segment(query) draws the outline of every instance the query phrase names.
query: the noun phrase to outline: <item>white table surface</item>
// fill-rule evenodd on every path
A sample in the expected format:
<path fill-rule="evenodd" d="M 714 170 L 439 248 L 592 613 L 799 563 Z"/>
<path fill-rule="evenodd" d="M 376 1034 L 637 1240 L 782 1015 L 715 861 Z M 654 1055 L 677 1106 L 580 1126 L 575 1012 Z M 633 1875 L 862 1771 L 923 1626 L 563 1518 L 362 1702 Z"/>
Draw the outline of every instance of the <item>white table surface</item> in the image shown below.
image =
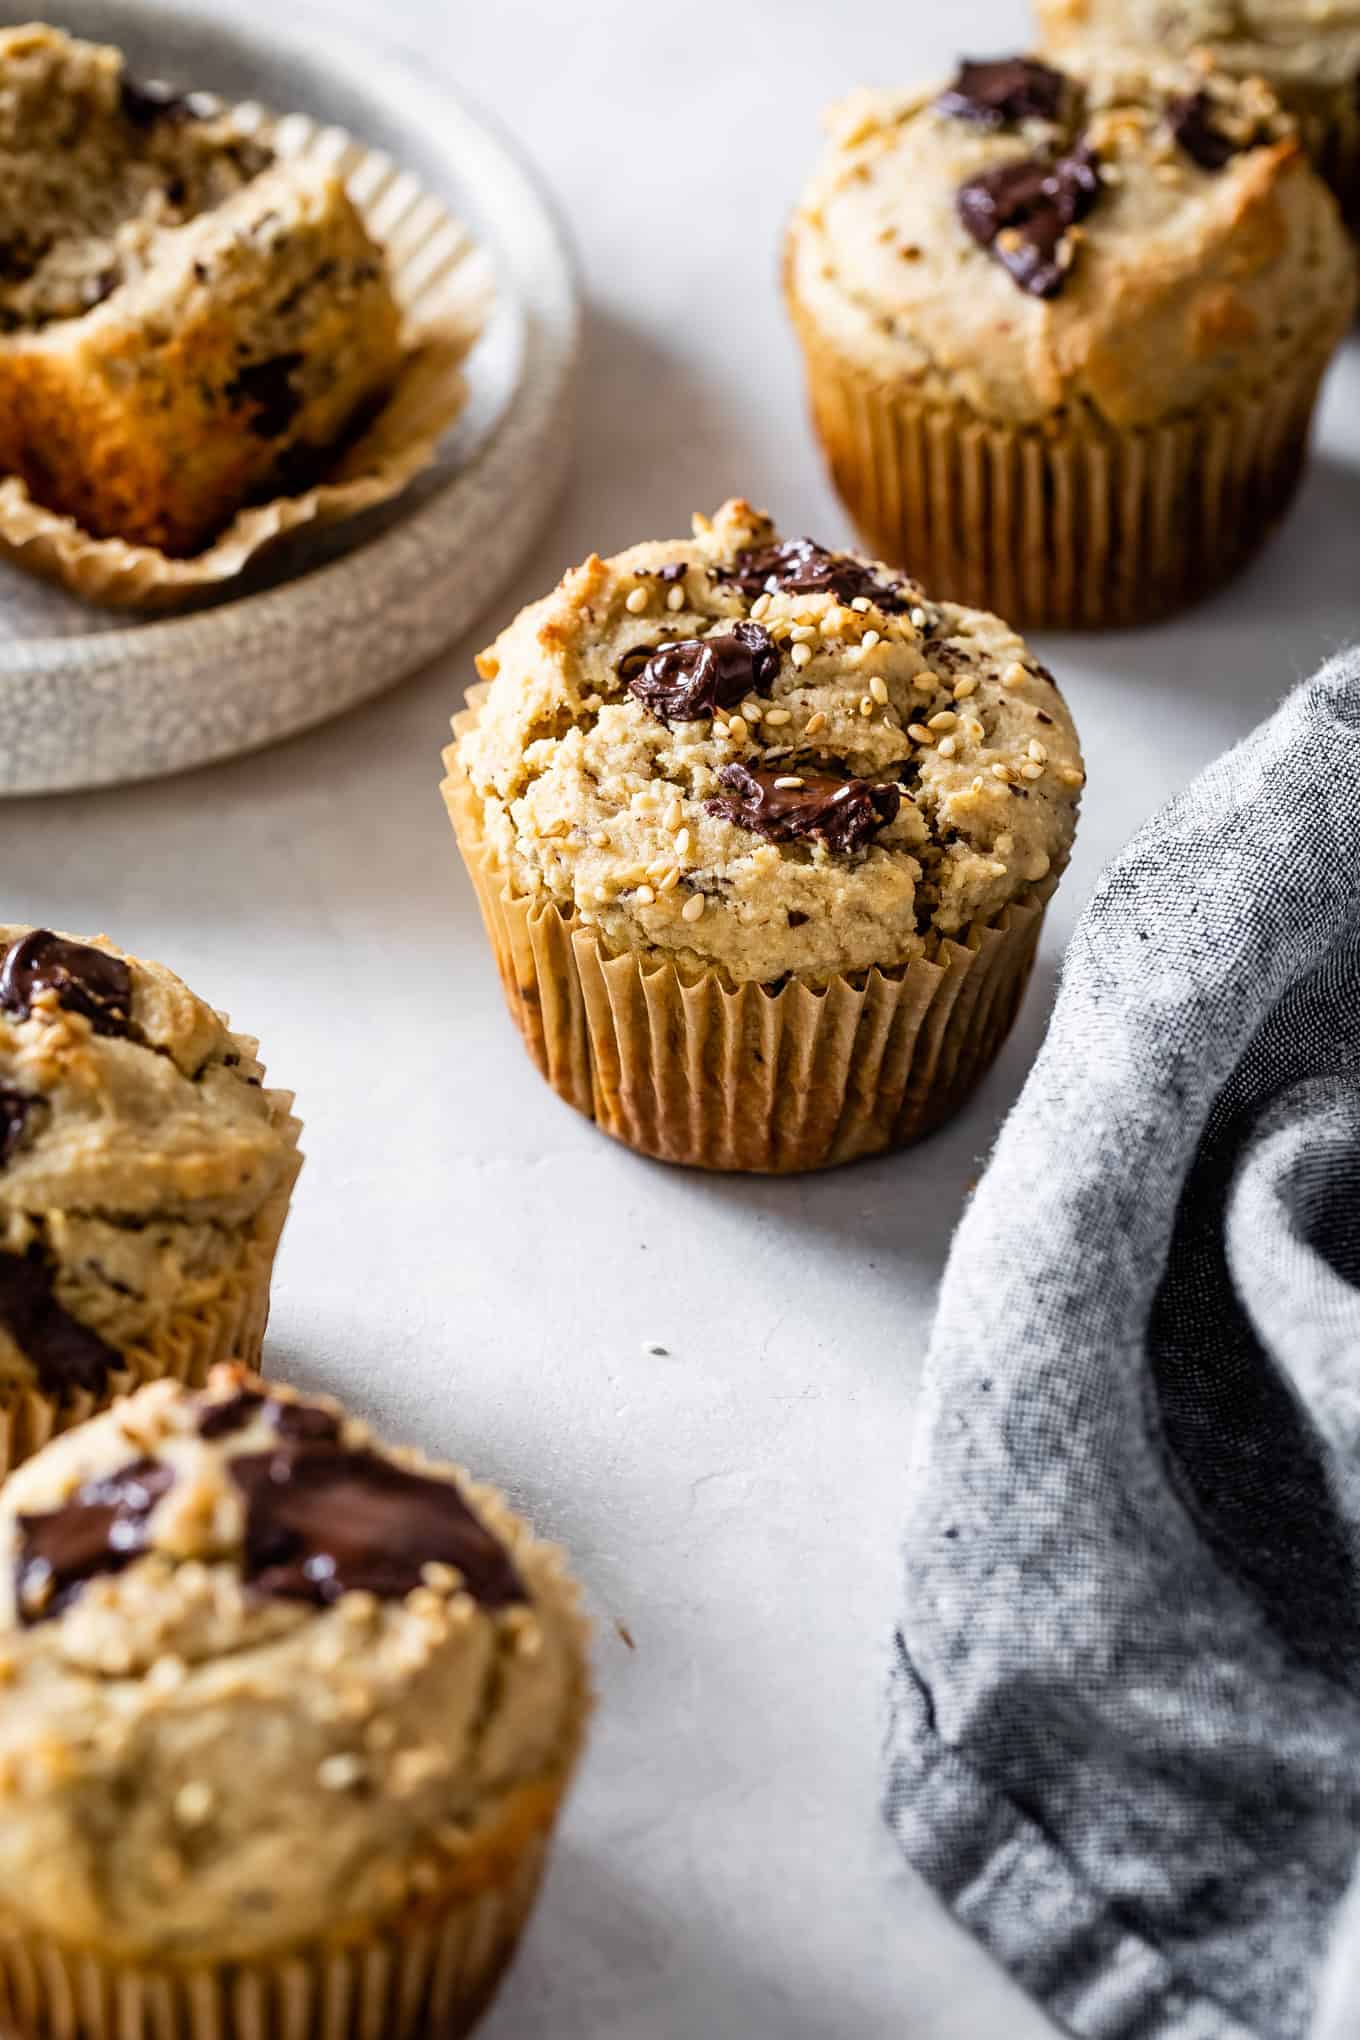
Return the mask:
<path fill-rule="evenodd" d="M 539 1911 L 486 2040 L 936 2040 L 1049 2031 L 905 1870 L 878 1825 L 878 1749 L 913 1398 L 940 1270 L 958 1210 L 1041 1037 L 1063 945 L 1102 862 L 1140 820 L 1360 623 L 1360 347 L 1333 375 L 1315 465 L 1293 520 L 1249 578 L 1184 622 L 1145 635 L 1041 641 L 1081 724 L 1091 773 L 1074 865 L 1050 916 L 1035 986 L 1001 1065 L 959 1122 L 914 1154 L 799 1183 L 705 1180 L 633 1159 L 555 1101 L 528 1065 L 508 1022 L 437 794 L 439 751 L 478 643 L 586 552 L 685 530 L 689 512 L 744 491 L 797 535 L 849 536 L 812 448 L 775 279 L 779 226 L 815 148 L 818 106 L 851 83 L 938 72 L 959 47 L 986 54 L 1024 42 L 1021 0 L 963 0 L 949 9 L 874 0 L 699 0 L 669 7 L 548 0 L 387 0 L 379 31 L 498 112 L 554 185 L 581 249 L 591 324 L 576 484 L 530 565 L 473 642 L 368 710 L 263 756 L 130 792 L 11 805 L 0 812 L 1 917 L 96 931 L 165 961 L 264 1040 L 273 1077 L 298 1089 L 309 1156 L 280 1258 L 272 1364 L 292 1381 L 349 1395 L 383 1424 L 492 1476 L 574 1556 L 597 1618 L 598 1724 Z M 328 18 L 376 32 L 368 0 L 336 0 Z"/>

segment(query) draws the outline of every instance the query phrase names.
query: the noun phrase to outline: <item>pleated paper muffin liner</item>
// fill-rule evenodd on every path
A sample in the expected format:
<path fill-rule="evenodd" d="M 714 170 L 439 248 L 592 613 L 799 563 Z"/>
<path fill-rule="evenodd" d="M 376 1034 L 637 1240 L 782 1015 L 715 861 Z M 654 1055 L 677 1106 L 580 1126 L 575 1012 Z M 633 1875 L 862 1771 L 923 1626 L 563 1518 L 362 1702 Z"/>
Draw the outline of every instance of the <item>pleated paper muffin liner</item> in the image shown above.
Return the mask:
<path fill-rule="evenodd" d="M 441 202 L 383 152 L 370 149 L 336 127 L 320 127 L 302 114 L 276 118 L 257 105 L 235 108 L 241 129 L 274 146 L 281 160 L 305 163 L 341 175 L 370 233 L 386 250 L 404 326 L 402 367 L 382 409 L 354 441 L 338 451 L 332 473 L 306 492 L 243 509 L 209 547 L 188 558 L 173 557 L 154 547 L 91 535 L 72 518 L 38 505 L 18 477 L 0 478 L 0 551 L 21 567 L 99 606 L 163 613 L 197 600 L 239 577 L 263 550 L 288 534 L 349 519 L 395 497 L 435 459 L 440 441 L 465 407 L 467 388 L 461 365 L 487 321 L 492 296 L 491 267 L 468 233 Z"/>
<path fill-rule="evenodd" d="M 720 1171 L 786 1174 L 833 1166 L 910 1144 L 948 1120 L 982 1079 L 1010 1031 L 1032 967 L 1045 907 L 1060 874 L 1056 870 L 995 917 L 899 969 L 876 969 L 814 985 L 790 978 L 774 991 L 756 983 L 733 984 L 717 969 L 685 969 L 658 952 L 610 954 L 596 931 L 554 903 L 517 896 L 484 841 L 478 802 L 457 760 L 457 741 L 446 752 L 445 800 L 498 966 L 506 1002 L 538 1070 L 561 1097 L 633 1150 L 667 1162 Z M 457 740 L 473 725 L 484 689 L 477 688 L 453 726 Z"/>
<path fill-rule="evenodd" d="M 302 1124 L 292 1113 L 292 1093 L 269 1091 L 275 1124 L 288 1140 L 290 1151 L 284 1176 L 243 1239 L 239 1259 L 216 1298 L 174 1313 L 145 1340 L 122 1351 L 123 1366 L 110 1372 L 104 1392 L 75 1389 L 54 1397 L 35 1387 L 18 1387 L 0 1408 L 0 1480 L 49 1441 L 152 1380 L 170 1377 L 191 1387 L 202 1386 L 211 1367 L 219 1361 L 238 1358 L 259 1372 L 268 1317 L 273 1268 L 293 1189 L 303 1161 L 297 1146 Z M 247 1070 L 254 1043 L 245 1043 Z"/>
<path fill-rule="evenodd" d="M 909 388 L 880 383 L 828 342 L 786 278 L 786 295 L 803 350 L 812 415 L 836 488 L 871 553 L 904 568 L 939 597 L 999 613 L 1022 629 L 1133 626 L 1176 612 L 1229 580 L 1255 554 L 1287 511 L 1301 479 L 1320 384 L 1345 324 L 1266 388 L 1153 427 L 1116 429 L 1090 408 L 1075 408 L 1042 428 L 1014 429 L 987 420 L 965 406 L 923 402 Z"/>
<path fill-rule="evenodd" d="M 1349 229 L 1360 234 L 1360 80 L 1355 80 L 1349 91 L 1336 93 L 1327 112 L 1302 110 L 1295 112 L 1302 141 L 1316 168 L 1335 194 Z"/>
<path fill-rule="evenodd" d="M 582 1743 L 590 1702 L 584 1674 L 572 1699 L 562 1762 L 547 1778 L 520 1789 L 490 1834 L 475 1841 L 447 1884 L 390 1919 L 275 1956 L 218 1963 L 139 1964 L 72 1949 L 0 1916 L 0 2030 L 7 2040 L 459 2040 L 477 2025 L 513 1955 L 541 1883 L 556 1819 Z"/>

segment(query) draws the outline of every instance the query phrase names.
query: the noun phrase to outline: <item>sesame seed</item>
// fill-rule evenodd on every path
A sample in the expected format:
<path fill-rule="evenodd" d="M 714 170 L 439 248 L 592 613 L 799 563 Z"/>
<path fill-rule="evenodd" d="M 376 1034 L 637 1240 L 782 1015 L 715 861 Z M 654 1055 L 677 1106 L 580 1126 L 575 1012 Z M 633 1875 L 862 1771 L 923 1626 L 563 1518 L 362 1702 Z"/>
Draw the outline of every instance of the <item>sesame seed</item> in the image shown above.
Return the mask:
<path fill-rule="evenodd" d="M 691 924 L 696 922 L 703 916 L 706 906 L 706 896 L 702 894 L 694 894 L 687 901 L 682 909 L 682 919 Z"/>
<path fill-rule="evenodd" d="M 980 775 L 974 777 L 971 783 L 971 791 L 975 794 L 979 794 L 984 790 L 985 784 L 985 779 Z"/>
<path fill-rule="evenodd" d="M 788 710 L 776 708 L 765 711 L 764 720 L 768 725 L 780 727 L 789 723 L 792 717 Z"/>
<path fill-rule="evenodd" d="M 826 727 L 827 719 L 823 712 L 817 711 L 809 719 L 805 727 L 805 734 L 809 736 L 816 735 Z"/>
<path fill-rule="evenodd" d="M 636 887 L 635 896 L 638 905 L 649 905 L 655 902 L 656 895 L 651 885 L 645 883 Z"/>
<path fill-rule="evenodd" d="M 753 619 L 760 620 L 768 613 L 772 601 L 771 595 L 767 592 L 759 595 L 752 604 L 750 614 Z"/>
<path fill-rule="evenodd" d="M 1047 753 L 1045 747 L 1036 739 L 1031 738 L 1027 745 L 1027 751 L 1030 758 L 1042 765 L 1047 762 Z"/>
<path fill-rule="evenodd" d="M 868 683 L 869 692 L 875 702 L 881 706 L 886 705 L 889 698 L 889 693 L 886 681 L 880 676 L 876 675 L 871 678 Z"/>
<path fill-rule="evenodd" d="M 1026 668 L 1016 661 L 1005 669 L 1001 675 L 1001 684 L 1008 689 L 1016 689 L 1025 685 L 1030 676 Z"/>
<path fill-rule="evenodd" d="M 946 731 L 954 729 L 958 721 L 956 714 L 948 710 L 943 710 L 928 718 L 928 726 L 932 729 Z"/>
<path fill-rule="evenodd" d="M 1004 783 L 1009 783 L 1011 776 L 1011 768 L 1003 762 L 996 762 L 989 767 L 992 777 Z"/>
<path fill-rule="evenodd" d="M 919 607 L 913 607 L 909 613 L 910 622 L 919 630 L 924 628 L 927 624 L 929 619 L 926 611 Z"/>
<path fill-rule="evenodd" d="M 857 612 L 863 614 L 869 612 L 872 606 L 871 602 L 866 596 L 855 597 L 850 606 Z"/>
<path fill-rule="evenodd" d="M 738 742 L 744 742 L 748 734 L 747 724 L 743 716 L 737 715 L 732 717 L 727 727 L 728 733 L 732 740 Z"/>
<path fill-rule="evenodd" d="M 935 693 L 936 687 L 935 677 L 930 671 L 926 670 L 914 676 L 912 683 L 914 689 L 926 695 L 931 695 Z"/>
<path fill-rule="evenodd" d="M 792 627 L 790 631 L 790 636 L 793 642 L 798 643 L 809 642 L 816 639 L 818 633 L 814 626 L 806 624 L 799 624 Z"/>
<path fill-rule="evenodd" d="M 881 634 L 876 630 L 871 629 L 864 632 L 860 642 L 864 649 L 869 649 L 877 645 L 881 640 Z"/>
<path fill-rule="evenodd" d="M 628 612 L 635 615 L 644 613 L 648 607 L 649 597 L 649 591 L 643 587 L 637 587 L 632 590 L 626 598 L 625 605 Z"/>
<path fill-rule="evenodd" d="M 318 1781 L 325 1790 L 341 1791 L 349 1789 L 361 1782 L 365 1774 L 365 1766 L 362 1759 L 353 1754 L 339 1754 L 324 1759 L 318 1768 Z"/>
<path fill-rule="evenodd" d="M 802 669 L 810 663 L 813 655 L 811 648 L 806 642 L 799 641 L 794 643 L 790 655 L 792 663 L 796 669 Z"/>
<path fill-rule="evenodd" d="M 687 596 L 685 588 L 679 584 L 672 586 L 667 595 L 667 609 L 673 612 L 678 612 L 686 606 Z"/>
<path fill-rule="evenodd" d="M 1004 862 L 995 861 L 989 866 L 989 875 L 998 878 L 1008 876 L 1008 867 Z"/>
<path fill-rule="evenodd" d="M 741 712 L 748 723 L 757 723 L 761 719 L 762 711 L 761 706 L 758 701 L 748 700 L 743 703 Z"/>
<path fill-rule="evenodd" d="M 675 888 L 679 883 L 681 875 L 679 867 L 672 867 L 661 880 L 658 886 L 658 895 L 665 895 Z"/>
<path fill-rule="evenodd" d="M 978 686 L 977 677 L 970 675 L 965 675 L 955 683 L 953 690 L 953 700 L 958 701 L 966 699 L 976 691 Z"/>
<path fill-rule="evenodd" d="M 685 856 L 691 848 L 691 831 L 687 828 L 681 828 L 675 836 L 675 851 L 678 856 Z"/>
<path fill-rule="evenodd" d="M 1036 880 L 1045 876 L 1049 870 L 1051 861 L 1047 853 L 1041 851 L 1036 853 L 1027 865 L 1024 873 L 1025 877 L 1031 880 Z"/>
<path fill-rule="evenodd" d="M 804 785 L 804 779 L 798 776 L 789 775 L 777 777 L 773 783 L 776 790 L 792 790 L 801 789 Z"/>
<path fill-rule="evenodd" d="M 1063 766 L 1059 772 L 1058 776 L 1064 783 L 1074 787 L 1081 787 L 1085 781 L 1085 774 L 1081 769 L 1073 766 Z"/>
<path fill-rule="evenodd" d="M 951 736 L 944 736 L 938 746 L 939 754 L 944 757 L 954 757 L 957 748 L 956 739 Z"/>
<path fill-rule="evenodd" d="M 1019 767 L 1019 771 L 1022 777 L 1028 781 L 1035 781 L 1042 778 L 1044 769 L 1042 765 L 1032 760 L 1024 760 Z"/>
<path fill-rule="evenodd" d="M 931 746 L 935 740 L 931 731 L 925 726 L 919 723 L 910 723 L 907 729 L 907 735 L 917 742 Z"/>
<path fill-rule="evenodd" d="M 683 821 L 684 811 L 681 799 L 677 796 L 673 798 L 667 808 L 663 817 L 663 826 L 672 833 L 680 828 Z"/>
<path fill-rule="evenodd" d="M 872 716 L 875 704 L 872 696 L 867 694 L 860 699 L 859 706 L 859 711 L 862 717 Z"/>
<path fill-rule="evenodd" d="M 715 718 L 712 725 L 712 730 L 715 737 L 725 740 L 730 734 L 730 727 L 728 723 L 720 719 Z"/>

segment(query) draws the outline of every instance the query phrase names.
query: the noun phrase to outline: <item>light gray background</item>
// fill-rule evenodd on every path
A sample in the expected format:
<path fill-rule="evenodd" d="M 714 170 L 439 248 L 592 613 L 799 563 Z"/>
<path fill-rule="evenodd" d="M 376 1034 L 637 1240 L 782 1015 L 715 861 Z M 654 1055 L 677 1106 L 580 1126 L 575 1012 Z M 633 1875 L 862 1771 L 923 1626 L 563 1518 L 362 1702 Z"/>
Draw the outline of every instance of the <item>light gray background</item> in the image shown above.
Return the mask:
<path fill-rule="evenodd" d="M 956 1215 L 1040 1038 L 1064 941 L 1101 862 L 1142 818 L 1360 622 L 1360 350 L 1334 374 L 1315 465 L 1293 521 L 1249 579 L 1181 624 L 1137 636 L 1042 642 L 1082 726 L 1091 772 L 1075 863 L 1050 917 L 1037 981 L 1005 1059 L 961 1121 L 917 1153 L 816 1180 L 768 1185 L 677 1176 L 613 1148 L 541 1087 L 507 1022 L 437 795 L 438 753 L 479 642 L 585 552 L 684 530 L 689 511 L 739 490 L 772 507 L 789 533 L 849 536 L 812 449 L 775 282 L 779 226 L 816 146 L 818 106 L 856 81 L 902 79 L 1025 40 L 1019 0 L 964 0 L 950 9 L 878 0 L 706 0 L 680 5 L 337 0 L 330 18 L 392 41 L 500 114 L 554 185 L 581 249 L 591 322 L 579 458 L 573 491 L 518 586 L 470 644 L 374 707 L 271 753 L 160 786 L 0 809 L 5 916 L 98 930 L 168 962 L 263 1039 L 273 1076 L 299 1090 L 309 1158 L 281 1259 L 272 1342 L 274 1366 L 301 1384 L 347 1393 L 381 1421 L 496 1478 L 576 1559 L 597 1616 L 598 1726 L 539 1913 L 487 2040 L 802 2040 L 802 2036 L 1039 2036 L 1047 2030 L 902 1869 L 876 1821 L 880 1716 L 912 1400 L 937 1280 Z"/>

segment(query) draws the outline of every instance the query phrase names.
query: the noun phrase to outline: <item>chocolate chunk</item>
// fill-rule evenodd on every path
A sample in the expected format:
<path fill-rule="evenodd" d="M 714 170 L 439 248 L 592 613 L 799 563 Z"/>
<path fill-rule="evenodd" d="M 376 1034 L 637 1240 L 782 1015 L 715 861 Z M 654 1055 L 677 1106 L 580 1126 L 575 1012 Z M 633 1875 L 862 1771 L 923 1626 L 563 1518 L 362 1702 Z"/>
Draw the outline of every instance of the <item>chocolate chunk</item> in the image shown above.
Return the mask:
<path fill-rule="evenodd" d="M 683 581 L 688 570 L 687 562 L 672 562 L 657 568 L 644 570 L 649 577 L 656 579 L 664 584 L 673 584 Z"/>
<path fill-rule="evenodd" d="M 772 688 L 780 669 L 779 647 L 760 624 L 739 620 L 726 632 L 704 639 L 683 640 L 651 649 L 637 647 L 619 662 L 619 671 L 631 693 L 663 723 L 692 722 L 713 716 L 718 710 L 735 708 L 747 695 L 766 693 Z"/>
<path fill-rule="evenodd" d="M 280 437 L 287 432 L 304 403 L 303 394 L 294 386 L 293 375 L 303 364 L 304 356 L 299 352 L 289 352 L 243 366 L 225 388 L 224 394 L 232 408 L 250 407 L 254 414 L 248 421 L 248 429 L 258 437 L 265 439 Z"/>
<path fill-rule="evenodd" d="M 524 1601 L 526 1592 L 509 1555 L 473 1513 L 452 1484 L 417 1475 L 367 1450 L 353 1450 L 319 1442 L 286 1442 L 273 1451 L 236 1456 L 228 1464 L 246 1502 L 245 1576 L 259 1595 L 327 1606 L 349 1591 L 364 1590 L 383 1598 L 400 1598 L 422 1584 L 423 1568 L 434 1561 L 459 1569 L 467 1591 L 486 1608 Z"/>
<path fill-rule="evenodd" d="M 15 1584 L 19 1620 L 26 1626 L 52 1618 L 73 1602 L 92 1577 L 121 1571 L 145 1549 L 147 1524 L 153 1509 L 174 1483 L 173 1469 L 143 1457 L 109 1475 L 88 1480 L 62 1508 L 49 1513 L 19 1516 Z"/>
<path fill-rule="evenodd" d="M 960 186 L 956 200 L 959 216 L 972 237 L 999 260 L 1023 291 L 1038 298 L 1051 298 L 1061 290 L 1067 271 L 1065 238 L 1072 227 L 1090 212 L 1101 192 L 1097 157 L 1084 142 L 1069 155 L 1059 159 L 1034 158 L 1001 164 Z"/>
<path fill-rule="evenodd" d="M 0 1167 L 4 1166 L 18 1149 L 23 1137 L 29 1117 L 38 1100 L 10 1088 L 0 1086 Z"/>
<path fill-rule="evenodd" d="M 182 123 L 210 118 L 220 111 L 221 103 L 214 95 L 198 92 L 184 92 L 162 80 L 137 80 L 124 71 L 120 81 L 120 104 L 123 115 L 134 126 L 146 130 L 163 121 Z"/>
<path fill-rule="evenodd" d="M 952 84 L 935 102 L 938 111 L 996 131 L 1030 119 L 1056 121 L 1060 115 L 1067 83 L 1065 74 L 1039 61 L 1019 56 L 994 60 L 963 60 Z"/>
<path fill-rule="evenodd" d="M 840 761 L 820 760 L 815 768 L 795 761 L 752 769 L 738 763 L 724 767 L 717 776 L 726 793 L 705 803 L 707 811 L 778 843 L 817 837 L 834 851 L 849 852 L 862 848 L 876 832 L 896 819 L 902 800 L 897 786 L 893 781 L 872 782 L 853 776 Z M 796 786 L 779 783 L 796 779 Z"/>
<path fill-rule="evenodd" d="M 901 613 L 910 606 L 911 594 L 899 583 L 880 581 L 873 570 L 853 556 L 831 552 L 805 537 L 767 547 L 740 551 L 734 568 L 719 570 L 719 578 L 735 585 L 750 600 L 765 592 L 808 593 L 830 593 L 846 606 L 858 599 L 868 599 L 884 613 Z"/>
<path fill-rule="evenodd" d="M 1177 143 L 1199 167 L 1211 172 L 1220 171 L 1236 154 L 1253 145 L 1232 139 L 1213 123 L 1214 103 L 1207 91 L 1201 90 L 1174 100 L 1168 108 L 1168 122 Z"/>
<path fill-rule="evenodd" d="M 34 995 L 45 990 L 55 991 L 60 1006 L 89 1018 L 97 1034 L 128 1037 L 132 1031 L 131 1018 L 132 981 L 129 967 L 123 960 L 97 948 L 65 940 L 47 929 L 36 929 L 9 946 L 0 965 L 0 1009 L 22 1018 L 30 1013 Z"/>
<path fill-rule="evenodd" d="M 226 1400 L 205 1402 L 201 1405 L 198 1426 L 200 1438 L 213 1439 L 229 1435 L 245 1428 L 262 1410 L 280 1436 L 290 1440 L 327 1444 L 337 1442 L 340 1435 L 340 1422 L 333 1413 L 315 1405 L 275 1399 L 257 1390 L 242 1389 Z"/>
<path fill-rule="evenodd" d="M 121 1355 L 95 1332 L 68 1313 L 54 1296 L 51 1274 L 35 1251 L 23 1256 L 0 1252 L 0 1325 L 34 1366 L 41 1390 L 56 1397 L 79 1388 L 102 1394 L 111 1371 L 123 1367 Z"/>

